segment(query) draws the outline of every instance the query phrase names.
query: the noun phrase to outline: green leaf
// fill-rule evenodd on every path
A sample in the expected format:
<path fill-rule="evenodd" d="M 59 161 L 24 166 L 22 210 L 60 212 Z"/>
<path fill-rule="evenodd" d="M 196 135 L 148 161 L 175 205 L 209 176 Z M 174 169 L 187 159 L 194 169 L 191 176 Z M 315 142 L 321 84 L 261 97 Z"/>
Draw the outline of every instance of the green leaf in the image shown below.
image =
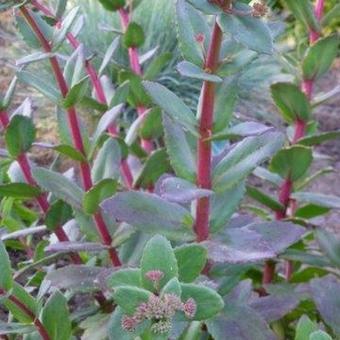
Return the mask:
<path fill-rule="evenodd" d="M 329 25 L 338 23 L 340 19 L 340 4 L 336 4 L 330 8 L 328 12 L 326 13 L 325 14 L 321 20 L 321 23 L 322 27 L 326 27 Z"/>
<path fill-rule="evenodd" d="M 162 85 L 153 82 L 147 81 L 143 82 L 144 87 L 148 93 L 151 97 L 154 103 L 160 107 L 171 118 L 180 124 L 185 129 L 197 136 L 197 122 L 194 115 L 190 109 L 179 97 Z"/>
<path fill-rule="evenodd" d="M 49 298 L 44 306 L 42 310 L 41 317 L 42 322 L 52 340 L 61 340 L 70 339 L 72 334 L 71 327 L 71 320 L 67 304 L 67 300 L 61 292 L 55 291 Z"/>
<path fill-rule="evenodd" d="M 179 279 L 181 282 L 188 283 L 192 282 L 199 276 L 205 265 L 207 260 L 207 253 L 206 249 L 198 244 L 187 244 L 174 249 L 178 265 Z"/>
<path fill-rule="evenodd" d="M 171 203 L 160 198 L 156 195 L 143 192 L 129 191 L 131 192 L 122 192 L 118 193 L 113 197 L 104 201 L 101 206 L 111 218 L 126 222 L 139 229 L 144 232 L 153 233 L 161 233 L 172 239 L 193 239 L 192 226 L 193 220 L 188 210 L 177 204 Z"/>
<path fill-rule="evenodd" d="M 163 122 L 165 137 L 165 143 L 168 155 L 169 155 L 171 165 L 175 171 L 176 175 L 189 181 L 195 182 L 196 178 L 196 163 L 195 156 L 189 144 L 185 133 L 180 126 L 180 125 L 171 120 L 167 115 L 163 115 Z"/>
<path fill-rule="evenodd" d="M 267 132 L 270 130 L 272 130 L 272 128 L 263 124 L 255 122 L 243 122 L 226 129 L 217 134 L 215 134 L 208 140 L 223 140 L 228 139 L 230 140 L 239 139 L 239 137 L 245 137 L 264 134 L 262 133 Z"/>
<path fill-rule="evenodd" d="M 312 150 L 310 148 L 298 145 L 295 145 L 282 149 L 272 158 L 270 165 L 270 170 L 273 172 L 278 173 L 281 177 L 285 178 L 289 177 L 292 181 L 296 181 L 305 175 L 309 168 L 313 160 Z"/>
<path fill-rule="evenodd" d="M 16 73 L 19 80 L 25 83 L 26 84 L 31 86 L 37 90 L 41 93 L 46 97 L 51 100 L 54 104 L 58 104 L 60 102 L 61 98 L 60 92 L 57 89 L 54 82 L 48 78 L 41 74 L 38 75 L 24 70 L 21 70 Z"/>
<path fill-rule="evenodd" d="M 93 214 L 98 211 L 99 205 L 102 201 L 115 194 L 117 187 L 117 182 L 113 179 L 106 178 L 98 182 L 88 191 L 84 194 L 83 201 L 83 210 L 88 214 Z"/>
<path fill-rule="evenodd" d="M 289 83 L 276 83 L 271 86 L 271 90 L 272 96 L 282 115 L 285 121 L 289 123 L 295 122 L 298 119 L 306 122 L 309 120 L 311 113 L 311 107 L 309 102 L 306 96 L 296 85 Z"/>
<path fill-rule="evenodd" d="M 163 288 L 161 292 L 161 295 L 168 294 L 174 294 L 178 296 L 179 297 L 181 297 L 181 286 L 179 281 L 177 277 L 173 277 L 175 278 L 170 279 Z"/>
<path fill-rule="evenodd" d="M 201 80 L 206 81 L 215 82 L 217 83 L 222 82 L 222 79 L 218 76 L 207 72 L 200 67 L 194 64 L 187 61 L 182 61 L 177 65 L 177 69 L 180 74 L 187 77 Z"/>
<path fill-rule="evenodd" d="M 40 41 L 39 41 L 31 27 L 23 17 L 19 16 L 16 17 L 18 27 L 21 34 L 24 40 L 30 47 L 35 48 L 40 48 L 41 46 Z M 35 12 L 28 9 L 30 16 L 32 16 L 36 24 L 39 28 L 48 41 L 50 41 L 52 37 L 53 30 L 51 26 L 42 18 L 43 17 L 36 12 Z"/>
<path fill-rule="evenodd" d="M 337 236 L 332 233 L 330 233 L 326 230 L 322 229 L 318 229 L 317 231 L 316 229 L 316 234 L 317 240 L 321 249 L 325 254 L 336 266 L 340 268 L 340 241 L 337 237 Z"/>
<path fill-rule="evenodd" d="M 140 75 L 137 75 L 131 71 L 125 70 L 121 70 L 118 75 L 118 79 L 120 86 L 118 89 L 120 90 L 112 99 L 110 106 L 113 106 L 112 101 L 121 100 L 121 102 L 126 101 L 132 106 L 135 107 L 141 105 L 148 107 L 150 106 L 150 99 L 142 85 L 142 79 Z M 117 95 L 119 99 L 115 99 Z M 125 100 L 124 96 L 127 97 Z"/>
<path fill-rule="evenodd" d="M 310 334 L 317 330 L 318 328 L 316 324 L 310 320 L 308 316 L 307 315 L 303 315 L 299 320 L 296 327 L 296 332 L 294 340 L 304 340 L 309 339 Z"/>
<path fill-rule="evenodd" d="M 217 15 L 222 13 L 222 9 L 214 4 L 215 3 L 204 0 L 188 0 L 188 1 L 192 6 L 201 11 L 205 14 L 212 15 Z"/>
<path fill-rule="evenodd" d="M 138 287 L 141 286 L 141 270 L 136 268 L 128 268 L 124 269 L 121 269 L 116 271 L 111 275 L 107 278 L 107 284 L 108 286 L 113 288 L 121 286 L 134 286 Z"/>
<path fill-rule="evenodd" d="M 190 16 L 190 11 L 195 10 L 184 1 L 186 0 L 177 0 L 176 5 L 176 14 L 177 32 L 180 50 L 184 58 L 188 61 L 199 66 L 202 66 L 204 60 L 202 48 L 196 39 Z"/>
<path fill-rule="evenodd" d="M 139 130 L 139 134 L 141 138 L 146 139 L 156 139 L 162 136 L 163 132 L 162 119 L 162 115 L 161 110 L 157 107 L 155 107 L 150 110 L 144 118 L 140 126 Z"/>
<path fill-rule="evenodd" d="M 57 3 L 55 7 L 56 8 L 55 11 L 55 16 L 58 18 L 62 17 L 64 14 L 66 9 L 67 1 L 68 0 L 57 0 Z"/>
<path fill-rule="evenodd" d="M 253 186 L 248 185 L 247 188 L 247 195 L 249 196 L 258 202 L 269 208 L 274 211 L 283 211 L 284 209 L 283 205 L 279 202 L 276 199 Z"/>
<path fill-rule="evenodd" d="M 99 1 L 106 10 L 111 11 L 116 11 L 119 9 L 124 7 L 125 5 L 125 0 L 99 0 Z"/>
<path fill-rule="evenodd" d="M 134 182 L 134 187 L 138 187 L 147 188 L 155 184 L 159 177 L 171 169 L 167 154 L 165 149 L 161 148 L 151 153 L 140 170 Z"/>
<path fill-rule="evenodd" d="M 55 30 L 53 35 L 52 42 L 52 47 L 54 51 L 56 51 L 64 41 L 67 33 L 69 32 L 78 14 L 79 8 L 79 6 L 77 6 L 72 8 L 62 21 L 61 28 Z"/>
<path fill-rule="evenodd" d="M 320 27 L 318 22 L 313 12 L 313 10 L 312 3 L 308 0 L 294 1 L 296 0 L 285 0 L 286 3 L 289 8 L 293 14 L 305 27 L 307 31 L 311 29 L 317 32 L 321 31 L 320 30 Z"/>
<path fill-rule="evenodd" d="M 229 221 L 232 216 L 236 211 L 244 196 L 245 192 L 245 184 L 243 179 L 236 185 L 232 187 L 217 193 L 214 193 L 211 198 L 211 205 L 210 224 L 212 233 L 216 233 L 227 225 Z"/>
<path fill-rule="evenodd" d="M 36 131 L 35 127 L 32 121 L 29 117 L 19 115 L 15 115 L 11 120 L 7 128 L 5 133 L 5 137 L 7 149 L 11 156 L 16 157 L 25 152 L 29 150 L 31 146 L 35 139 Z"/>
<path fill-rule="evenodd" d="M 45 221 L 45 223 L 48 229 L 52 231 L 63 225 L 72 218 L 72 209 L 69 205 L 64 202 L 60 200 L 56 200 L 58 201 L 52 203 L 49 208 L 46 214 Z"/>
<path fill-rule="evenodd" d="M 321 206 L 313 204 L 307 204 L 297 209 L 295 213 L 295 216 L 299 218 L 309 219 L 315 217 L 325 214 L 329 212 L 330 208 L 321 207 Z"/>
<path fill-rule="evenodd" d="M 14 283 L 12 288 L 11 295 L 16 297 L 19 301 L 26 305 L 26 306 L 34 315 L 38 315 L 39 309 L 38 303 L 20 284 Z M 15 319 L 22 323 L 29 323 L 29 324 L 33 322 L 32 317 L 26 313 L 14 303 L 7 298 L 4 302 L 5 307 L 12 313 Z"/>
<path fill-rule="evenodd" d="M 120 175 L 120 168 L 119 168 L 122 156 L 121 153 L 121 149 L 118 141 L 114 139 L 110 138 L 103 145 L 99 151 L 94 161 L 91 173 L 92 178 L 95 184 L 96 183 L 104 179 L 118 179 Z"/>
<path fill-rule="evenodd" d="M 164 237 L 160 235 L 156 235 L 150 239 L 145 246 L 142 257 L 141 262 L 141 278 L 143 286 L 147 289 L 151 291 L 156 291 L 156 290 L 153 284 L 146 276 L 149 271 L 160 270 L 163 274 L 163 276 L 159 282 L 159 288 L 163 288 L 164 285 L 171 279 L 178 276 L 178 270 L 177 261 L 173 250 L 169 241 Z"/>
<path fill-rule="evenodd" d="M 110 46 L 108 47 L 106 51 L 101 65 L 99 69 L 98 74 L 99 76 L 102 75 L 102 74 L 110 62 L 113 56 L 113 55 L 119 46 L 119 37 L 115 37 L 112 42 Z M 126 0 L 122 0 L 124 1 Z"/>
<path fill-rule="evenodd" d="M 22 334 L 26 334 L 34 332 L 35 328 L 32 326 L 27 325 L 18 323 L 12 323 L 0 322 L 0 335 Z M 1 8 L 0 6 L 0 10 L 1 12 Z"/>
<path fill-rule="evenodd" d="M 5 289 L 3 290 L 9 291 L 13 286 L 13 281 L 11 269 L 11 265 L 9 257 L 5 247 L 2 241 L 0 239 L 0 273 L 1 271 L 0 280 L 0 288 Z"/>
<path fill-rule="evenodd" d="M 236 81 L 231 81 L 225 80 L 218 88 L 216 94 L 216 98 L 214 108 L 214 116 L 213 133 L 215 134 L 226 128 L 228 124 L 231 119 L 235 109 L 238 98 L 238 92 L 239 90 Z"/>
<path fill-rule="evenodd" d="M 259 53 L 272 54 L 273 52 L 273 39 L 270 31 L 267 25 L 261 19 L 246 15 L 246 16 L 223 13 L 218 18 L 218 23 L 224 33 L 230 34 L 236 41 L 247 47 L 251 50 L 255 51 Z M 245 11 L 249 11 L 250 7 L 244 4 L 237 3 L 234 7 L 239 10 Z"/>
<path fill-rule="evenodd" d="M 67 156 L 73 160 L 80 162 L 82 162 L 86 160 L 83 154 L 77 150 L 73 147 L 67 144 L 61 144 L 53 147 L 54 150 L 62 154 Z"/>
<path fill-rule="evenodd" d="M 299 139 L 298 143 L 301 145 L 310 146 L 318 145 L 324 142 L 330 141 L 331 140 L 336 139 L 340 137 L 340 130 L 336 130 L 334 131 L 325 132 L 318 134 L 312 135 Z"/>
<path fill-rule="evenodd" d="M 321 207 L 333 209 L 340 209 L 340 197 L 335 196 L 309 192 L 297 192 L 292 194 L 292 198 L 296 199 L 298 202 L 303 203 L 310 203 L 321 206 Z"/>
<path fill-rule="evenodd" d="M 4 184 L 0 185 L 0 196 L 19 198 L 29 198 L 38 197 L 41 193 L 41 191 L 37 187 L 24 183 L 10 183 L 8 184 Z"/>
<path fill-rule="evenodd" d="M 162 70 L 172 59 L 173 55 L 169 52 L 165 52 L 154 58 L 152 60 L 148 66 L 145 70 L 144 75 L 144 79 L 148 80 L 152 80 L 156 78 Z"/>
<path fill-rule="evenodd" d="M 11 102 L 14 95 L 18 78 L 15 76 L 14 76 L 8 88 L 4 97 L 0 96 L 0 109 L 5 110 L 7 109 Z"/>
<path fill-rule="evenodd" d="M 320 39 L 314 44 L 310 47 L 303 61 L 302 65 L 303 75 L 305 79 L 310 80 L 315 80 L 319 78 L 328 71 L 337 55 L 339 42 L 338 36 L 335 35 Z"/>
<path fill-rule="evenodd" d="M 84 96 L 85 96 L 88 86 L 87 77 L 85 77 L 73 86 L 72 87 L 68 92 L 64 100 L 63 101 L 63 107 L 66 109 L 70 108 L 74 106 L 81 101 Z"/>
<path fill-rule="evenodd" d="M 129 286 L 122 286 L 116 288 L 113 295 L 113 298 L 116 304 L 118 304 L 127 314 L 131 315 L 135 312 L 137 307 L 141 304 L 147 302 L 151 294 L 151 292 L 147 290 L 140 288 Z"/>
<path fill-rule="evenodd" d="M 80 210 L 82 206 L 82 200 L 84 193 L 82 189 L 77 185 L 73 182 L 68 179 L 64 176 L 58 173 L 39 167 L 33 169 L 33 175 L 39 186 L 45 190 L 50 192 L 58 198 L 65 201 L 74 208 Z"/>
<path fill-rule="evenodd" d="M 311 334 L 310 335 L 309 340 L 333 340 L 333 338 L 329 335 L 323 331 L 319 330 L 317 331 L 316 331 Z"/>
<path fill-rule="evenodd" d="M 142 27 L 138 24 L 135 22 L 130 22 L 125 33 L 124 34 L 123 38 L 123 42 L 126 48 L 135 48 L 139 47 L 144 44 L 145 38 L 144 33 Z"/>
<path fill-rule="evenodd" d="M 195 315 L 194 314 L 193 320 L 205 320 L 211 318 L 221 311 L 224 307 L 224 303 L 222 299 L 219 294 L 218 294 L 213 290 L 207 287 L 191 284 L 183 283 L 185 284 L 181 284 L 182 294 L 182 301 L 185 301 L 191 298 L 196 302 L 197 308 Z"/>
<path fill-rule="evenodd" d="M 51 57 L 55 55 L 51 53 L 40 52 L 39 50 L 39 52 L 35 52 L 29 55 L 23 57 L 17 60 L 16 61 L 16 66 L 21 66 L 29 64 L 35 62 L 50 58 Z"/>
<path fill-rule="evenodd" d="M 245 138 L 244 140 L 236 144 L 216 166 L 214 170 L 213 179 L 213 187 L 215 192 L 221 192 L 238 184 L 241 180 L 246 178 L 254 169 L 271 156 L 277 152 L 282 146 L 284 142 L 283 134 L 275 132 L 269 132 L 258 136 Z"/>

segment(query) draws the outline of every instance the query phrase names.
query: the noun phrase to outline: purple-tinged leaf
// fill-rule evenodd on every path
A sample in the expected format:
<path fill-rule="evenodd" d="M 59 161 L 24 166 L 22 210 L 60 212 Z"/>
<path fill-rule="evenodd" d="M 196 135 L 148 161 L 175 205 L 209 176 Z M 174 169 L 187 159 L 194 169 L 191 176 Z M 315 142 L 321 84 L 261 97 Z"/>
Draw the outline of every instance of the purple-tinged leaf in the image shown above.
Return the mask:
<path fill-rule="evenodd" d="M 0 239 L 3 241 L 13 239 L 17 239 L 21 237 L 25 237 L 31 235 L 44 232 L 47 230 L 46 226 L 39 226 L 35 227 L 32 227 L 19 230 L 15 231 L 14 232 L 1 235 Z"/>
<path fill-rule="evenodd" d="M 251 297 L 252 293 L 252 282 L 249 278 L 245 280 L 241 281 L 238 285 L 231 290 L 231 291 L 225 298 L 226 301 L 231 304 L 247 304 Z"/>
<path fill-rule="evenodd" d="M 153 194 L 142 192 L 137 192 L 131 191 L 129 192 L 122 192 L 104 201 L 101 205 L 110 217 L 116 220 L 126 222 L 145 232 L 154 233 L 161 233 L 172 239 L 193 239 L 192 226 L 193 220 L 189 211 L 177 204 L 171 203 Z"/>
<path fill-rule="evenodd" d="M 315 279 L 310 282 L 311 292 L 316 305 L 324 321 L 333 329 L 336 334 L 340 335 L 340 280 L 335 277 L 331 275 L 329 275 L 319 279 Z"/>
<path fill-rule="evenodd" d="M 99 278 L 103 279 L 104 276 L 109 276 L 113 271 L 107 268 L 93 267 L 82 265 L 69 265 L 69 266 L 62 268 L 56 270 L 47 274 L 45 280 L 50 282 L 51 286 L 61 289 L 69 289 L 76 290 L 80 291 L 97 290 L 101 288 L 101 284 Z"/>
<path fill-rule="evenodd" d="M 214 261 L 220 263 L 243 263 L 260 261 L 274 257 L 294 243 L 305 233 L 304 228 L 291 223 L 277 222 L 259 223 L 251 224 L 241 228 L 227 229 L 218 241 L 206 241 L 205 244 L 208 250 L 209 258 Z"/>
<path fill-rule="evenodd" d="M 45 251 L 50 253 L 59 252 L 67 253 L 70 252 L 78 252 L 82 251 L 89 252 L 99 252 L 107 249 L 109 247 L 99 243 L 85 242 L 60 242 L 58 243 L 52 244 L 46 247 Z"/>
<path fill-rule="evenodd" d="M 250 234 L 248 236 L 248 240 L 245 233 L 243 233 L 237 237 L 239 242 L 238 248 L 232 247 L 213 241 L 208 241 L 204 243 L 207 247 L 209 259 L 217 263 L 231 263 L 235 264 L 240 263 L 255 262 L 268 259 L 275 257 L 275 253 L 268 245 L 264 244 L 260 244 L 261 241 L 259 236 Z M 249 247 L 251 243 L 255 243 L 253 246 Z"/>
<path fill-rule="evenodd" d="M 225 339 L 226 333 L 229 339 L 246 340 L 276 340 L 274 333 L 270 330 L 269 326 L 262 317 L 249 307 L 245 306 L 234 306 L 226 304 L 227 306 L 221 314 L 213 319 L 206 321 L 206 324 L 209 332 L 214 339 Z"/>
<path fill-rule="evenodd" d="M 306 230 L 302 227 L 292 223 L 276 221 L 275 222 L 259 223 L 255 223 L 248 226 L 248 229 L 253 231 L 261 235 L 263 241 L 268 243 L 275 252 L 279 253 L 283 251 L 291 245 L 298 241 L 304 234 Z"/>
<path fill-rule="evenodd" d="M 167 175 L 163 175 L 156 183 L 155 192 L 157 194 L 164 199 L 171 202 L 180 203 L 187 203 L 202 197 L 207 197 L 212 195 L 213 193 L 211 190 L 201 189 L 196 186 L 190 182 L 183 179 Z"/>
<path fill-rule="evenodd" d="M 251 309 L 252 308 L 268 322 L 272 322 L 280 319 L 291 311 L 296 308 L 300 301 L 299 297 L 293 293 L 291 294 L 271 295 L 254 299 L 250 304 Z"/>
<path fill-rule="evenodd" d="M 260 135 L 271 130 L 273 130 L 273 128 L 257 122 L 243 122 L 216 134 L 211 137 L 211 140 L 236 139 L 234 138 L 241 137 L 246 137 L 251 136 Z"/>

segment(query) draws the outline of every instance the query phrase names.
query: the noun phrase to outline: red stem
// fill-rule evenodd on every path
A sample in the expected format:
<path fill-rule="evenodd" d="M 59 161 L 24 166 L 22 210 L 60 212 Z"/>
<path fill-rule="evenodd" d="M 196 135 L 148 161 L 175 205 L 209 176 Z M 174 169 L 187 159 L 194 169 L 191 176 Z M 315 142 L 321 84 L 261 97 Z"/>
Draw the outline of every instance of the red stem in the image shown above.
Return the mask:
<path fill-rule="evenodd" d="M 204 81 L 202 92 L 202 107 L 200 116 L 199 131 L 200 136 L 198 142 L 198 156 L 197 165 L 198 169 L 197 176 L 197 183 L 198 187 L 206 189 L 211 189 L 211 142 L 206 140 L 211 136 L 211 132 L 213 123 L 213 118 L 215 95 L 215 82 Z M 206 196 L 197 200 L 195 232 L 198 242 L 206 240 L 209 236 L 209 222 L 210 200 Z M 205 69 L 212 73 L 217 69 L 219 61 L 219 57 L 222 39 L 222 32 L 216 21 L 215 23 L 208 52 L 205 63 Z"/>
<path fill-rule="evenodd" d="M 16 297 L 12 295 L 9 295 L 8 298 L 11 302 L 17 306 L 21 311 L 29 317 L 39 333 L 43 340 L 49 340 L 51 339 L 45 327 L 44 326 L 35 314 L 31 311 L 29 307 L 22 302 Z M 6 295 L 6 291 L 0 288 L 0 296 L 2 295 Z"/>
<path fill-rule="evenodd" d="M 315 5 L 314 12 L 315 16 L 318 21 L 320 21 L 323 15 L 324 7 L 324 0 L 317 0 Z M 320 36 L 320 32 L 316 32 L 311 29 L 310 30 L 309 38 L 311 44 L 318 40 Z"/>
<path fill-rule="evenodd" d="M 76 149 L 86 156 L 80 128 L 75 108 L 72 105 L 67 111 L 68 123 L 74 145 Z M 21 12 L 39 40 L 45 52 L 50 53 L 52 50 L 50 44 L 25 6 L 20 7 Z M 61 93 L 64 98 L 68 95 L 68 87 L 62 72 L 57 58 L 54 56 L 49 58 L 53 72 Z M 92 188 L 93 185 L 91 177 L 91 171 L 89 163 L 86 161 L 80 162 L 81 175 L 84 189 L 87 191 Z M 99 220 L 96 216 L 93 217 L 100 235 L 104 244 L 111 246 L 112 240 L 105 223 L 103 219 Z M 113 247 L 109 248 L 110 258 L 114 266 L 118 266 L 121 265 L 115 250 Z M 111 252 L 115 253 L 115 257 L 111 256 Z M 101 216 L 101 212 L 97 214 Z M 107 243 L 109 239 L 111 243 Z"/>
<path fill-rule="evenodd" d="M 276 219 L 280 220 L 287 217 L 288 208 L 291 207 L 293 215 L 296 208 L 296 204 L 291 204 L 294 202 L 290 200 L 290 198 L 293 188 L 293 184 L 289 177 L 284 180 L 284 182 L 280 189 L 279 196 L 280 202 L 284 205 L 285 209 L 282 211 L 276 211 Z M 305 136 L 306 128 L 306 122 L 298 119 L 295 123 L 295 129 L 292 144 L 296 144 L 301 138 Z M 301 86 L 302 91 L 304 92 L 309 100 L 311 100 L 313 91 L 314 83 L 314 79 L 303 79 Z M 316 19 L 320 21 L 323 15 L 324 5 L 324 0 L 316 0 L 314 11 Z M 287 282 L 293 273 L 293 267 L 292 262 L 288 261 L 285 264 L 285 275 Z M 320 38 L 320 33 L 313 31 L 311 28 L 309 34 L 309 39 L 310 45 L 312 44 Z M 268 269 L 266 265 L 265 266 L 263 277 L 263 282 L 264 284 L 265 278 L 269 276 L 266 272 Z"/>
<path fill-rule="evenodd" d="M 100 103 L 107 104 L 107 103 L 103 87 L 98 76 L 95 69 L 89 60 L 85 60 L 85 68 L 96 94 L 97 99 Z M 131 171 L 128 164 L 121 164 L 121 170 L 124 181 L 128 188 L 132 188 L 133 178 L 130 183 L 129 179 L 133 177 L 132 176 Z M 37 0 L 31 0 L 32 5 L 34 6 L 43 13 L 48 16 L 55 18 L 57 21 L 57 26 L 61 26 L 61 21 L 53 15 L 51 11 Z M 75 49 L 81 44 L 70 31 L 66 36 L 71 45 Z M 108 129 L 108 130 L 112 136 L 117 136 L 118 132 L 117 126 L 113 123 Z"/>
<path fill-rule="evenodd" d="M 128 51 L 130 66 L 131 70 L 137 75 L 142 76 L 143 74 L 139 59 L 138 49 L 135 47 L 131 47 L 127 49 L 129 50 Z M 123 30 L 126 30 L 128 28 L 130 21 L 130 13 L 126 10 L 122 8 L 122 9 L 119 10 L 119 14 Z M 142 148 L 148 153 L 152 152 L 154 148 L 152 141 L 147 139 L 142 139 L 141 144 Z M 138 107 L 137 105 L 137 112 L 139 116 L 143 115 L 148 110 L 143 105 L 139 105 Z"/>
<path fill-rule="evenodd" d="M 27 183 L 33 186 L 38 186 L 32 175 L 31 167 L 26 154 L 22 153 L 17 157 L 17 161 L 21 169 Z M 42 194 L 36 198 L 36 199 L 40 207 L 44 214 L 46 214 L 49 208 L 49 204 L 47 199 L 46 194 Z M 60 242 L 64 242 L 69 241 L 69 239 L 63 228 L 60 225 L 54 232 Z M 7 111 L 0 111 L 0 120 L 2 125 L 5 130 L 9 123 L 9 117 Z M 69 256 L 71 256 L 72 260 L 75 264 L 79 264 L 82 262 L 80 257 L 77 253 L 73 253 Z"/>

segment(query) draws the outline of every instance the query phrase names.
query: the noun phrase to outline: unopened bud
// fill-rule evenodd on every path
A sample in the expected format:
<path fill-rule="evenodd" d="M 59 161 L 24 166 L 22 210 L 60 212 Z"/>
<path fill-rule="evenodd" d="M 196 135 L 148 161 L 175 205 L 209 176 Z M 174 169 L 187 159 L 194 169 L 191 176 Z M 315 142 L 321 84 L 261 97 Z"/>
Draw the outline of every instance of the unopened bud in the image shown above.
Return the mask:
<path fill-rule="evenodd" d="M 153 282 L 158 282 L 164 277 L 164 273 L 162 271 L 158 270 L 150 270 L 152 271 L 148 271 L 145 275 L 146 278 Z"/>
<path fill-rule="evenodd" d="M 138 322 L 137 321 L 134 317 L 128 316 L 124 315 L 121 321 L 121 325 L 122 327 L 125 331 L 133 331 L 136 327 Z"/>
<path fill-rule="evenodd" d="M 183 309 L 186 316 L 186 317 L 191 318 L 193 318 L 195 316 L 197 309 L 197 305 L 194 299 L 193 298 L 189 298 L 184 304 L 184 308 Z"/>
<path fill-rule="evenodd" d="M 198 43 L 203 44 L 205 40 L 205 37 L 203 33 L 200 33 L 196 34 L 195 38 Z"/>
<path fill-rule="evenodd" d="M 268 12 L 268 9 L 264 0 L 259 1 L 261 2 L 257 2 L 253 4 L 252 16 L 253 15 L 255 17 L 261 17 L 265 16 Z"/>

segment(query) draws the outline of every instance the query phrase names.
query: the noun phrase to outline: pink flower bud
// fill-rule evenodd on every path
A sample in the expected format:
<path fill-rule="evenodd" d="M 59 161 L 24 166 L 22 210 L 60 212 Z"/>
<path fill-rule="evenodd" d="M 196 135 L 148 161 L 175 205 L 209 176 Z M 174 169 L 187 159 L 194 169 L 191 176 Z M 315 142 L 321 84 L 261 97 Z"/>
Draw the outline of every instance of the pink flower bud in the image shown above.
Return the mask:
<path fill-rule="evenodd" d="M 203 33 L 198 33 L 195 37 L 195 38 L 197 42 L 202 44 L 203 42 L 204 44 L 205 37 Z"/>
<path fill-rule="evenodd" d="M 184 305 L 184 312 L 187 318 L 193 318 L 195 316 L 197 309 L 197 305 L 194 299 L 193 298 L 189 298 Z"/>
<path fill-rule="evenodd" d="M 146 278 L 153 282 L 158 282 L 164 277 L 164 273 L 162 271 L 158 270 L 150 270 L 152 271 L 148 271 L 145 275 Z"/>
<path fill-rule="evenodd" d="M 123 316 L 122 321 L 121 319 L 121 324 L 122 328 L 126 331 L 133 331 L 135 329 L 138 322 L 137 321 L 134 317 L 126 316 L 127 315 Z"/>

